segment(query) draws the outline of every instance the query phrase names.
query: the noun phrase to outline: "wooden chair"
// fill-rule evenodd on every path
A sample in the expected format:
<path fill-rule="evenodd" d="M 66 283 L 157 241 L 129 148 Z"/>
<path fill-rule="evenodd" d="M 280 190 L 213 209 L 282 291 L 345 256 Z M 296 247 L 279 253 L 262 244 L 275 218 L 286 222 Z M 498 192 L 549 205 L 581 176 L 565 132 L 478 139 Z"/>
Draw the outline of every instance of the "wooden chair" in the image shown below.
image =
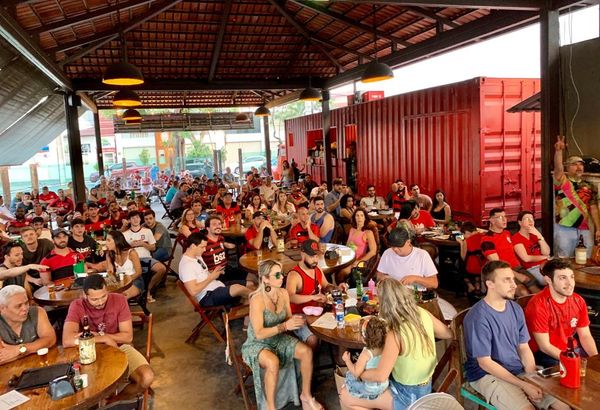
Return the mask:
<path fill-rule="evenodd" d="M 163 263 L 167 268 L 167 275 L 172 275 L 178 277 L 178 272 L 171 267 L 171 266 L 175 256 L 176 249 L 179 245 L 183 252 L 185 249 L 185 243 L 186 239 L 183 235 L 179 234 L 175 239 L 175 243 L 174 243 L 170 254 L 168 259 Z"/>
<path fill-rule="evenodd" d="M 465 382 L 464 375 L 464 365 L 467 359 L 464 336 L 463 329 L 463 325 L 464 319 L 469 310 L 469 308 L 458 313 L 452 321 L 451 326 L 455 336 L 454 345 L 457 353 L 453 355 L 453 367 L 457 372 L 458 387 L 456 390 L 456 398 L 462 405 L 465 398 L 477 404 L 481 410 L 481 408 L 485 408 L 489 410 L 496 410 L 495 407 L 487 403 L 486 399 L 472 388 L 469 384 Z"/>
<path fill-rule="evenodd" d="M 165 213 L 162 218 L 168 217 L 171 221 L 167 229 L 170 229 L 174 224 L 177 218 L 174 216 L 172 214 L 169 206 L 159 194 L 158 198 L 165 211 Z"/>
<path fill-rule="evenodd" d="M 195 343 L 201 331 L 206 325 L 220 342 L 225 342 L 225 331 L 219 331 L 214 322 L 215 319 L 222 320 L 222 314 L 227 313 L 230 320 L 242 318 L 248 315 L 248 306 L 244 305 L 236 306 L 228 310 L 226 306 L 202 307 L 197 301 L 194 296 L 190 294 L 181 280 L 177 280 L 177 284 L 193 306 L 195 311 L 199 314 L 201 319 L 200 321 L 193 330 L 191 335 L 186 339 L 186 343 Z"/>
<path fill-rule="evenodd" d="M 525 310 L 527 305 L 531 299 L 534 295 L 532 294 L 523 296 L 517 298 L 516 302 L 520 305 L 523 310 Z"/>
<path fill-rule="evenodd" d="M 139 326 L 143 329 L 144 325 L 147 324 L 146 350 L 144 355 L 149 364 L 150 363 L 151 357 L 153 338 L 153 317 L 152 313 L 146 315 L 143 310 L 132 310 L 131 312 L 132 316 L 136 317 L 141 320 L 134 322 L 134 326 Z M 150 393 L 150 389 L 146 389 L 143 396 L 143 402 L 142 406 L 143 410 L 147 410 Z"/>
<path fill-rule="evenodd" d="M 449 343 L 447 348 L 437 364 L 432 375 L 432 385 L 436 383 L 439 378 L 440 378 L 444 368 L 448 367 L 448 372 L 438 387 L 435 391 L 440 392 L 447 392 L 449 388 L 457 377 L 458 373 L 453 367 L 453 359 L 456 354 L 456 345 L 454 341 Z"/>
<path fill-rule="evenodd" d="M 254 410 L 256 408 L 249 396 L 247 389 L 253 385 L 247 383 L 248 378 L 252 383 L 252 371 L 248 365 L 243 361 L 241 353 L 238 353 L 235 342 L 229 327 L 229 316 L 225 311 L 222 318 L 224 323 L 226 336 L 228 360 L 235 370 L 238 383 L 236 387 L 235 392 L 242 395 L 245 410 Z"/>

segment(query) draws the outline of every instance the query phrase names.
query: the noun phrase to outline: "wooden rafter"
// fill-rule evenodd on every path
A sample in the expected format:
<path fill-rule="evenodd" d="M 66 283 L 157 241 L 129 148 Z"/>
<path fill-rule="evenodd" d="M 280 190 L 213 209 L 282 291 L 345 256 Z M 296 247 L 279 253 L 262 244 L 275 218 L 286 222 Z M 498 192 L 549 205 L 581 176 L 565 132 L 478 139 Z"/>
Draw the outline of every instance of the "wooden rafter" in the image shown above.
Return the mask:
<path fill-rule="evenodd" d="M 222 17 L 220 23 L 219 30 L 217 36 L 211 61 L 209 70 L 208 81 L 213 81 L 216 71 L 217 65 L 220 55 L 225 33 L 225 30 L 228 23 L 230 12 L 231 12 L 232 0 L 225 0 L 223 6 Z"/>
<path fill-rule="evenodd" d="M 543 8 L 546 3 L 546 0 L 455 0 L 449 1 L 415 0 L 329 0 L 334 2 L 363 3 L 405 6 L 421 6 L 430 7 L 453 8 L 493 9 L 506 10 L 537 11 Z"/>
<path fill-rule="evenodd" d="M 434 12 L 428 9 L 422 8 L 421 7 L 407 6 L 406 9 L 413 13 L 418 15 L 430 19 L 435 21 L 433 22 L 439 23 L 451 28 L 456 28 L 460 26 L 459 24 L 455 23 L 449 19 L 438 15 Z"/>

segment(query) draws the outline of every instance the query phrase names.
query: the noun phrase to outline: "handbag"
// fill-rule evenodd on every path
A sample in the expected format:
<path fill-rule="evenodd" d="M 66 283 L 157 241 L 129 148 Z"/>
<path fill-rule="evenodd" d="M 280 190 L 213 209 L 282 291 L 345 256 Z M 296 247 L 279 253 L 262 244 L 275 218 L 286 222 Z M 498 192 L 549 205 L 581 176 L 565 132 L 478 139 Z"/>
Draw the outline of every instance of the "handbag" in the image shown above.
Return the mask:
<path fill-rule="evenodd" d="M 70 377 L 65 375 L 55 379 L 49 382 L 48 392 L 51 396 L 53 400 L 58 400 L 71 395 L 75 394 L 75 388 L 72 382 Z"/>

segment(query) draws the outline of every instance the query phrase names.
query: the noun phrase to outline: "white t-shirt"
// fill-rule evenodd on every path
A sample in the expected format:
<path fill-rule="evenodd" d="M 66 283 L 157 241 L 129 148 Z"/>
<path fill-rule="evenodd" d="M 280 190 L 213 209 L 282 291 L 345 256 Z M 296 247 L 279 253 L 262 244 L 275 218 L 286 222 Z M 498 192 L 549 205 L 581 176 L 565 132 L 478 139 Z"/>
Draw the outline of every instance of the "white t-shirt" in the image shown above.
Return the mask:
<path fill-rule="evenodd" d="M 271 186 L 262 185 L 259 187 L 259 191 L 260 195 L 264 195 L 265 201 L 269 202 L 273 202 L 277 188 L 275 185 L 271 184 Z"/>
<path fill-rule="evenodd" d="M 429 277 L 439 274 L 428 252 L 422 249 L 414 247 L 412 251 L 408 256 L 402 257 L 395 253 L 393 249 L 387 249 L 383 254 L 379 263 L 377 270 L 397 280 L 400 280 L 409 275 L 414 275 L 424 277 Z M 426 288 L 417 284 L 418 290 L 426 290 Z"/>
<path fill-rule="evenodd" d="M 133 241 L 144 241 L 150 244 L 155 244 L 156 242 L 151 230 L 147 228 L 143 227 L 138 231 L 134 232 L 130 229 L 122 233 L 127 241 L 130 245 Z M 143 247 L 134 247 L 140 258 L 151 258 L 152 256 L 150 251 Z"/>
<path fill-rule="evenodd" d="M 184 254 L 181 259 L 179 265 L 179 274 L 180 280 L 184 283 L 194 280 L 201 282 L 206 280 L 208 277 L 209 271 L 205 263 L 201 258 L 197 259 L 188 256 Z M 223 282 L 216 280 L 211 281 L 199 294 L 195 295 L 196 300 L 200 302 L 207 292 L 212 291 L 220 287 L 224 287 L 225 286 Z"/>

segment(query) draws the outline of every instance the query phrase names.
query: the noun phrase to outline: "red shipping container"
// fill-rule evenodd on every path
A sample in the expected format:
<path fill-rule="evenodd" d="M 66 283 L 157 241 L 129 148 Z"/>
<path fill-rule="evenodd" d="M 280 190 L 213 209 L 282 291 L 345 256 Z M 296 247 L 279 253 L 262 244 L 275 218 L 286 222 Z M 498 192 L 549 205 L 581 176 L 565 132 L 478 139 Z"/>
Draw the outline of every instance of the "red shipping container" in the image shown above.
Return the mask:
<path fill-rule="evenodd" d="M 368 102 L 382 99 L 385 97 L 384 92 L 385 91 L 367 91 L 362 94 L 362 102 Z"/>
<path fill-rule="evenodd" d="M 418 183 L 422 192 L 432 196 L 437 188 L 444 191 L 456 219 L 473 221 L 481 226 L 492 207 L 504 207 L 511 219 L 515 219 L 518 212 L 524 209 L 532 210 L 537 218 L 541 218 L 540 113 L 506 113 L 508 108 L 540 91 L 539 79 L 479 78 L 395 96 L 331 111 L 331 125 L 341 131 L 337 136 L 337 153 L 344 155 L 347 140 L 345 134 L 348 125 L 356 125 L 358 172 L 358 193 L 365 196 L 367 184 L 374 184 L 380 195 L 386 195 L 395 179 L 402 178 L 407 184 Z M 286 133 L 294 133 L 295 147 L 288 147 L 288 157 L 303 162 L 307 156 L 307 131 L 323 128 L 321 113 L 285 121 Z M 338 159 L 334 175 L 344 176 L 343 162 Z"/>

